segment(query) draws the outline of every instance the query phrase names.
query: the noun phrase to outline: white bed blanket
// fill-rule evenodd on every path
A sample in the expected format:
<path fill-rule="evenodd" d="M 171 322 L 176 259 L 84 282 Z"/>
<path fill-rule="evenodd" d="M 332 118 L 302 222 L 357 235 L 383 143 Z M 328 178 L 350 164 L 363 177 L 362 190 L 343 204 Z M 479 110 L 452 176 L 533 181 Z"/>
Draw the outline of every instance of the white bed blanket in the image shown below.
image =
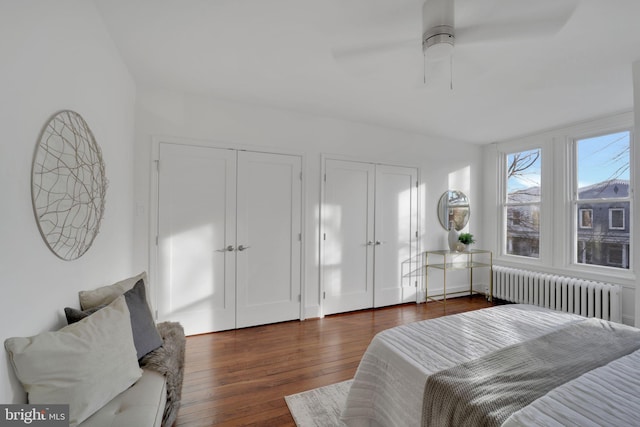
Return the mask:
<path fill-rule="evenodd" d="M 507 305 L 417 322 L 383 331 L 375 336 L 364 355 L 354 378 L 341 419 L 350 427 L 374 426 L 385 427 L 397 427 L 419 426 L 422 414 L 423 394 L 428 375 L 489 353 L 503 347 L 541 336 L 563 325 L 585 319 L 579 316 L 527 305 Z"/>
<path fill-rule="evenodd" d="M 567 426 L 584 427 L 611 426 L 640 426 L 640 350 L 587 373 L 553 390 L 514 414 L 502 425 L 506 427 L 535 426 L 563 427 Z"/>

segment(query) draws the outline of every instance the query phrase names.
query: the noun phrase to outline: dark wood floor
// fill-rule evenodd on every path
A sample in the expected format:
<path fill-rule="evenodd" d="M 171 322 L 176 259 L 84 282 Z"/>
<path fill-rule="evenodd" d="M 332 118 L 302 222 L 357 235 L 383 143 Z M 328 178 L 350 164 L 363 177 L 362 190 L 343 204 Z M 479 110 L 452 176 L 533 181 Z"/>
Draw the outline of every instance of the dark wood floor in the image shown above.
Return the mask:
<path fill-rule="evenodd" d="M 195 336 L 187 337 L 186 364 L 181 407 L 176 426 L 295 426 L 284 400 L 284 396 L 349 379 L 353 377 L 361 357 L 372 338 L 379 331 L 410 322 L 488 307 L 489 303 L 481 296 L 448 299 L 445 311 L 440 303 L 412 304 L 328 316 L 324 318 L 290 322 Z"/>

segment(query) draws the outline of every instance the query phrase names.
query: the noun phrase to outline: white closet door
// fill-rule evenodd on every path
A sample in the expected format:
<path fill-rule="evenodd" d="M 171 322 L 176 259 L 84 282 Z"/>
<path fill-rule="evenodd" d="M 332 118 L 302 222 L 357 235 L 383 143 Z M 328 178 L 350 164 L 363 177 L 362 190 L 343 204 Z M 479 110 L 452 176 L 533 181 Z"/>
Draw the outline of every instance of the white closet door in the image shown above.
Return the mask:
<path fill-rule="evenodd" d="M 297 156 L 251 152 L 238 152 L 237 246 L 237 327 L 243 327 L 295 319 L 300 319 L 301 264 L 301 158 Z"/>
<path fill-rule="evenodd" d="M 376 165 L 376 184 L 374 286 L 375 290 L 374 301 L 374 306 L 378 307 L 416 301 L 416 285 L 407 277 L 403 277 L 402 264 L 416 254 L 417 206 L 417 172 L 415 168 L 381 165 Z"/>
<path fill-rule="evenodd" d="M 236 152 L 205 147 L 161 143 L 159 149 L 158 238 L 159 292 L 157 304 L 159 321 L 180 321 L 188 335 L 235 328 L 235 264 L 236 252 L 225 249 L 235 244 L 235 225 Z"/>
<path fill-rule="evenodd" d="M 322 265 L 322 275 L 324 298 L 323 308 L 324 314 L 329 314 L 373 307 L 373 292 L 374 182 L 375 178 L 374 164 L 326 159 L 325 166 L 324 201 L 322 207 L 323 240 Z"/>

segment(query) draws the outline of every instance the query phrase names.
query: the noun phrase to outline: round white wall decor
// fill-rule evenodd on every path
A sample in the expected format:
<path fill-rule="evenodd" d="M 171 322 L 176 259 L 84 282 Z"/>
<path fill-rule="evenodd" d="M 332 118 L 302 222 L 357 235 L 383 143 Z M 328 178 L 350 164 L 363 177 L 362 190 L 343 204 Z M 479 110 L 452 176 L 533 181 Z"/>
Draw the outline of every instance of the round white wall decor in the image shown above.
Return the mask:
<path fill-rule="evenodd" d="M 105 175 L 105 167 L 100 149 L 88 125 L 77 112 L 65 110 L 55 114 L 48 122 L 42 132 L 34 156 L 32 168 L 32 201 L 37 224 L 44 241 L 54 254 L 64 260 L 74 260 L 82 256 L 91 246 L 98 233 L 104 211 L 107 182 Z"/>

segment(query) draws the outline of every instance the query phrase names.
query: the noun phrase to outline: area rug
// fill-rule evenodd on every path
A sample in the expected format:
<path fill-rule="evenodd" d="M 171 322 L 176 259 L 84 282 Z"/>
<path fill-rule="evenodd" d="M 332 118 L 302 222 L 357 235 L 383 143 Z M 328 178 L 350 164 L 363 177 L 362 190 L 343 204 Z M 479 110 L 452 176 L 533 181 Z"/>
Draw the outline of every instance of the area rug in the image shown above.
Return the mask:
<path fill-rule="evenodd" d="M 297 426 L 298 427 L 340 427 L 345 425 L 339 418 L 348 394 L 352 380 L 346 381 L 310 390 L 285 397 L 286 402 Z"/>

